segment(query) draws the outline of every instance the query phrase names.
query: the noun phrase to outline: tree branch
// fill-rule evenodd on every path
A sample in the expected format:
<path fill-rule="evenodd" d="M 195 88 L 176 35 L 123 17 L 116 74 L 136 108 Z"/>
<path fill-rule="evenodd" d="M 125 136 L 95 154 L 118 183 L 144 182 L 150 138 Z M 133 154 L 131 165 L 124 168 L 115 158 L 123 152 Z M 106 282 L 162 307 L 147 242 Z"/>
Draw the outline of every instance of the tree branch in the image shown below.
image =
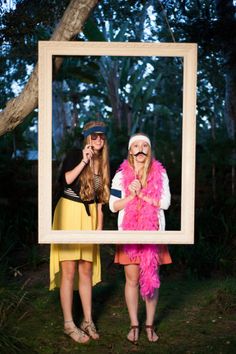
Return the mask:
<path fill-rule="evenodd" d="M 26 117 L 37 107 L 38 103 L 38 65 L 37 63 L 28 81 L 20 95 L 8 101 L 4 110 L 0 112 L 0 136 L 14 129 L 18 125 L 23 122 Z M 96 5 L 99 0 L 71 0 L 52 36 L 50 40 L 59 41 L 70 41 L 81 31 L 85 22 Z M 58 59 L 56 63 L 56 69 L 60 67 L 62 60 Z"/>

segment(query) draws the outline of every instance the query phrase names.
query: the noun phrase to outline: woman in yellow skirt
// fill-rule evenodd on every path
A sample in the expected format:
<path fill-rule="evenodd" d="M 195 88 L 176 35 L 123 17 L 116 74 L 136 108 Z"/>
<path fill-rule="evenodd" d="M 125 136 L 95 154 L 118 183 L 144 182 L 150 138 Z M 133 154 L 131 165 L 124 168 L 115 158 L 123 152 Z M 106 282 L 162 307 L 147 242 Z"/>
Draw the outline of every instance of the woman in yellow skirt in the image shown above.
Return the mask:
<path fill-rule="evenodd" d="M 103 226 L 103 219 L 102 204 L 107 203 L 109 199 L 109 165 L 107 141 L 105 135 L 106 128 L 104 123 L 99 121 L 93 121 L 86 124 L 83 129 L 84 141 L 84 146 L 83 150 L 73 150 L 68 154 L 63 163 L 61 176 L 61 180 L 63 187 L 63 191 L 55 209 L 53 221 L 53 230 L 102 230 Z M 50 255 L 50 291 L 56 287 L 60 287 L 60 298 L 64 321 L 64 333 L 68 335 L 75 341 L 79 343 L 84 343 L 88 342 L 90 338 L 95 339 L 99 339 L 99 335 L 93 322 L 92 317 L 92 286 L 101 281 L 101 269 L 99 245 L 87 244 L 52 244 Z M 78 289 L 81 300 L 84 318 L 79 329 L 74 323 L 72 311 L 73 295 L 73 291 Z"/>

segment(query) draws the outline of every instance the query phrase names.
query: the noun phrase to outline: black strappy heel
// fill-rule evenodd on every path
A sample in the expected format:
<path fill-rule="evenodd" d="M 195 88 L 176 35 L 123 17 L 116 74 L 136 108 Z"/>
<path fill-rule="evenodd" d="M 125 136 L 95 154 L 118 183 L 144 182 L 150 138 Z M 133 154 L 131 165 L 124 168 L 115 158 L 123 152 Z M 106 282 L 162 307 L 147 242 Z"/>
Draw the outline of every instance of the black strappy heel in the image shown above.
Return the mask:
<path fill-rule="evenodd" d="M 151 331 L 151 340 L 150 340 L 147 332 L 147 338 L 149 342 L 157 342 L 159 338 L 159 336 L 157 336 L 157 339 L 153 340 L 154 326 L 152 325 L 145 325 L 146 333 L 149 328 Z"/>
<path fill-rule="evenodd" d="M 127 336 L 127 340 L 132 343 L 136 345 L 137 345 L 139 337 L 139 325 L 134 325 L 130 326 L 130 331 L 134 332 L 133 333 L 133 339 L 129 339 Z"/>

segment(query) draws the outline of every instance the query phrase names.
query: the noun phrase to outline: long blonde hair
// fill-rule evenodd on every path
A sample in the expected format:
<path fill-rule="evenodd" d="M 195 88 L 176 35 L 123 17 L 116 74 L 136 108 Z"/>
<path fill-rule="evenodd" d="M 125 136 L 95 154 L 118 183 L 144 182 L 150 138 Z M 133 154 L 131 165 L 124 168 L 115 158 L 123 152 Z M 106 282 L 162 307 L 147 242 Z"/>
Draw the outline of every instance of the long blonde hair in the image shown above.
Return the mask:
<path fill-rule="evenodd" d="M 110 194 L 110 176 L 109 159 L 108 146 L 107 139 L 104 140 L 104 145 L 98 157 L 99 161 L 99 168 L 98 172 L 101 178 L 101 187 L 96 193 L 100 203 L 108 203 Z M 88 164 L 81 173 L 78 178 L 80 186 L 80 195 L 81 199 L 86 200 L 90 200 L 94 198 L 94 172 L 92 166 Z M 83 131 L 96 126 L 106 127 L 104 123 L 100 121 L 91 121 L 84 125 Z M 84 146 L 90 143 L 90 135 L 84 138 Z"/>
<path fill-rule="evenodd" d="M 142 187 L 145 187 L 147 182 L 148 175 L 151 167 L 152 161 L 152 153 L 150 145 L 148 143 L 148 147 L 147 158 L 142 169 L 139 171 L 139 175 L 136 177 L 140 180 Z M 127 157 L 129 164 L 133 167 L 131 168 L 135 169 L 134 164 L 134 156 L 128 152 L 128 159 Z M 132 137 L 141 135 L 144 136 L 149 137 L 145 134 L 140 132 L 141 133 L 139 133 L 132 135 Z"/>

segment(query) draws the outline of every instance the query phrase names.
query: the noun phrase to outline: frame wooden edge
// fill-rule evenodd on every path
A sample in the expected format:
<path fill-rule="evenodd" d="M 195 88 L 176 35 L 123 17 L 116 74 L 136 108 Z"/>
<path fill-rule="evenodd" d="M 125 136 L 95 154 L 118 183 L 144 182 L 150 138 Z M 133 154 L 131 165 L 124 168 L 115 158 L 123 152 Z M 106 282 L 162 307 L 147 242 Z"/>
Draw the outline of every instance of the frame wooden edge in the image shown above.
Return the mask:
<path fill-rule="evenodd" d="M 195 141 L 196 121 L 195 117 L 196 111 L 196 89 L 197 67 L 197 44 L 193 43 L 133 43 L 127 42 L 123 43 L 113 42 L 71 42 L 39 41 L 39 172 L 38 176 L 39 188 L 38 196 L 39 200 L 38 222 L 39 226 L 39 243 L 115 243 L 149 243 L 190 244 L 194 244 L 194 205 L 195 183 Z M 88 232 L 84 231 L 75 231 L 51 230 L 51 211 L 52 207 L 51 194 L 52 173 L 51 169 L 52 153 L 51 139 L 52 133 L 52 90 L 48 88 L 52 87 L 52 56 L 58 55 L 75 55 L 79 56 L 84 55 L 98 56 L 103 55 L 112 56 L 144 56 L 183 57 L 184 61 L 183 113 L 182 146 L 182 173 L 181 184 L 182 188 L 181 197 L 181 231 L 175 231 L 154 232 L 148 231 L 144 232 L 136 231 L 134 236 L 131 232 L 125 232 L 109 230 Z M 141 234 L 144 239 L 137 241 L 137 233 Z M 188 193 L 188 202 L 186 199 L 186 189 Z M 192 140 L 187 136 L 185 136 L 190 133 Z M 125 53 L 121 51 L 125 49 Z"/>
<path fill-rule="evenodd" d="M 161 232 L 143 231 L 145 232 L 139 231 L 128 232 L 122 231 L 105 230 L 99 233 L 99 243 L 98 240 L 97 231 L 85 231 L 81 233 L 79 243 L 84 244 L 92 244 L 96 243 L 103 244 L 123 244 L 121 243 L 130 244 L 140 244 L 144 243 L 138 236 L 145 237 L 145 245 L 146 244 L 154 244 L 152 243 L 161 244 L 193 244 L 195 240 L 186 237 L 186 233 L 179 231 L 174 232 L 170 231 Z M 51 231 L 49 230 L 47 234 L 47 232 L 42 236 L 41 243 L 49 244 L 53 243 L 78 243 L 77 235 L 77 231 L 74 232 L 72 231 L 55 230 Z M 171 242 L 166 242 L 166 237 L 175 237 Z M 117 241 L 117 233 L 119 233 L 119 241 Z M 60 240 L 58 241 L 58 235 L 60 236 Z M 176 234 L 179 237 L 176 239 Z"/>

